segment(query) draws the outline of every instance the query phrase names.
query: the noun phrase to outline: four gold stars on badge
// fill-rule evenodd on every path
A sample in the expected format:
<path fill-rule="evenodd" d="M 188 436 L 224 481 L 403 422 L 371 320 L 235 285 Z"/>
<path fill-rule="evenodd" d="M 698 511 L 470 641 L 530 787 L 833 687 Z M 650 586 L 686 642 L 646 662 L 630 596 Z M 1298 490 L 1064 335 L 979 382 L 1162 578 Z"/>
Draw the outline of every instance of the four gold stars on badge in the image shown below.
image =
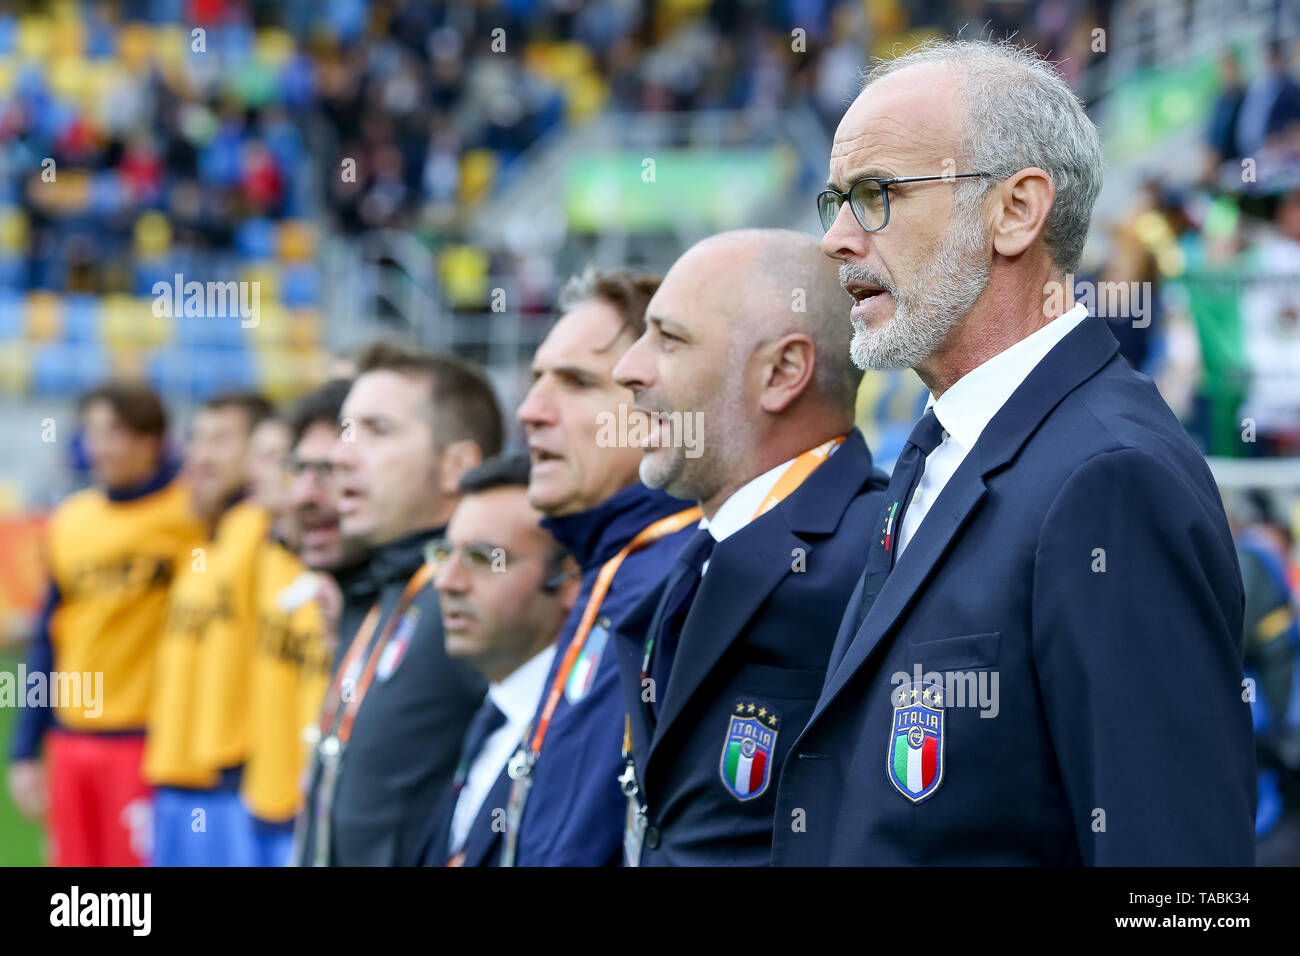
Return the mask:
<path fill-rule="evenodd" d="M 772 727 L 776 727 L 778 722 L 778 717 L 776 712 L 769 713 L 767 707 L 757 707 L 757 715 L 760 720 L 766 719 L 766 722 Z M 756 713 L 756 705 L 752 703 L 738 702 L 736 705 L 736 714 Z"/>

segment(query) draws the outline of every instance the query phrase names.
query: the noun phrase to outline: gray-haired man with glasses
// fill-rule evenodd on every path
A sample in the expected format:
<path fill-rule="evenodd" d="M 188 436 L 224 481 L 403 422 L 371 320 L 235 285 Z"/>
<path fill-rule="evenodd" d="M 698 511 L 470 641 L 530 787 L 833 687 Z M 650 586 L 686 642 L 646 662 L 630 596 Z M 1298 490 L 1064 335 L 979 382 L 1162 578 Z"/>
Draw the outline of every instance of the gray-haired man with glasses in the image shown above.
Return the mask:
<path fill-rule="evenodd" d="M 1072 287 L 1101 180 L 1102 156 L 1096 130 L 1059 72 L 1029 51 L 986 41 L 937 41 L 877 66 L 835 132 L 828 189 L 818 197 L 826 255 L 840 261 L 840 280 L 853 299 L 851 355 L 863 369 L 914 369 L 932 396 L 895 467 L 882 511 L 871 528 L 868 564 L 842 620 L 819 701 L 781 770 L 772 861 L 781 864 L 1243 865 L 1253 862 L 1254 771 L 1250 711 L 1242 696 L 1242 585 L 1222 504 L 1206 464 L 1150 381 L 1128 368 L 1106 323 L 1074 303 Z"/>

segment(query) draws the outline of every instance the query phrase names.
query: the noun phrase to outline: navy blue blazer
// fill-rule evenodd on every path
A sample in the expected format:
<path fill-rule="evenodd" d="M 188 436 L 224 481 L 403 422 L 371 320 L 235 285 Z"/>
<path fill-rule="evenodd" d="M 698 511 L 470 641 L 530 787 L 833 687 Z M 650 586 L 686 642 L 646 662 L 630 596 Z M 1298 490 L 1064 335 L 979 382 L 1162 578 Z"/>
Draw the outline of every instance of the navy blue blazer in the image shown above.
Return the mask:
<path fill-rule="evenodd" d="M 869 527 L 880 507 L 886 476 L 875 468 L 862 434 L 855 429 L 837 451 L 780 504 L 717 545 L 685 621 L 667 686 L 660 689 L 659 719 L 652 727 L 642 699 L 641 675 L 645 639 L 663 598 L 680 572 L 672 574 L 642 601 L 616 633 L 620 681 L 631 722 L 638 780 L 648 823 L 641 865 L 767 865 L 770 855 L 777 772 L 816 701 L 842 611 L 866 562 Z"/>
<path fill-rule="evenodd" d="M 1124 364 L 1104 320 L 1090 316 L 1058 343 L 1001 408 L 939 496 L 873 600 L 859 583 L 835 643 L 825 686 L 780 779 L 772 860 L 778 864 L 1154 864 L 1249 865 L 1253 862 L 1254 764 L 1249 706 L 1243 701 L 1242 652 L 1243 590 L 1233 545 L 1216 486 L 1204 461 L 1150 381 Z"/>

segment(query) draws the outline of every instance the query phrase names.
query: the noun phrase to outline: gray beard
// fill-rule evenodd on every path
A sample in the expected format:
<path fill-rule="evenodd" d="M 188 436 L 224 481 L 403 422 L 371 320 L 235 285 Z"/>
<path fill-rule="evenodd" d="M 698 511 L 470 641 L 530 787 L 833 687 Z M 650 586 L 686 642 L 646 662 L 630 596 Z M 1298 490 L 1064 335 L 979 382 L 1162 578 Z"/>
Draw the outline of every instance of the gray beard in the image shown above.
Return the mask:
<path fill-rule="evenodd" d="M 851 357 L 856 366 L 864 370 L 885 370 L 917 368 L 941 346 L 983 293 L 989 278 L 989 264 L 983 254 L 984 237 L 977 231 L 980 224 L 977 213 L 967 222 L 954 221 L 945 235 L 939 252 L 922 271 L 907 290 L 898 289 L 870 270 L 847 262 L 840 266 L 840 282 L 856 280 L 874 283 L 890 293 L 895 303 L 894 315 L 882 326 L 871 330 L 859 319 L 852 320 L 854 332 L 850 345 Z"/>

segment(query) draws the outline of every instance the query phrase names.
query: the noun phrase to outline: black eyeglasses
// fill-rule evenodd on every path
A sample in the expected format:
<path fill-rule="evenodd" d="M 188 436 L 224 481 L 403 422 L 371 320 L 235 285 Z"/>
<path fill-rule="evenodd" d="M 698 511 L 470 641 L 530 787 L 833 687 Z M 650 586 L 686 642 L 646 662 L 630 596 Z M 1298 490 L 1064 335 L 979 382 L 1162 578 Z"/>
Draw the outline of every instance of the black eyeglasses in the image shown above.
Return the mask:
<path fill-rule="evenodd" d="M 973 173 L 927 176 L 884 178 L 869 177 L 856 181 L 845 194 L 829 187 L 817 195 L 818 212 L 824 231 L 829 231 L 846 200 L 849 204 L 858 223 L 865 232 L 874 232 L 883 229 L 889 221 L 889 206 L 888 187 L 895 184 L 982 177 L 989 178 L 991 173 Z"/>
<path fill-rule="evenodd" d="M 459 551 L 464 555 L 461 559 L 471 571 L 478 573 L 491 571 L 504 572 L 511 562 L 530 557 L 542 560 L 554 560 L 544 555 L 513 556 L 503 548 L 482 542 L 469 542 L 458 547 L 445 539 L 436 539 L 427 543 L 424 550 L 425 561 L 438 571 Z M 576 572 L 557 569 L 542 584 L 543 589 L 550 590 L 574 575 Z"/>
<path fill-rule="evenodd" d="M 474 571 L 486 571 L 498 568 L 504 570 L 511 556 L 504 549 L 487 543 L 473 542 L 467 543 L 459 548 L 446 539 L 436 539 L 425 545 L 424 554 L 426 562 L 439 569 L 450 560 L 459 549 L 464 556 L 462 560 Z"/>
<path fill-rule="evenodd" d="M 314 479 L 319 482 L 328 482 L 334 477 L 335 469 L 333 463 L 328 460 L 312 460 L 300 459 L 291 457 L 285 462 L 284 471 L 290 478 L 296 478 L 306 471 L 312 472 Z"/>

